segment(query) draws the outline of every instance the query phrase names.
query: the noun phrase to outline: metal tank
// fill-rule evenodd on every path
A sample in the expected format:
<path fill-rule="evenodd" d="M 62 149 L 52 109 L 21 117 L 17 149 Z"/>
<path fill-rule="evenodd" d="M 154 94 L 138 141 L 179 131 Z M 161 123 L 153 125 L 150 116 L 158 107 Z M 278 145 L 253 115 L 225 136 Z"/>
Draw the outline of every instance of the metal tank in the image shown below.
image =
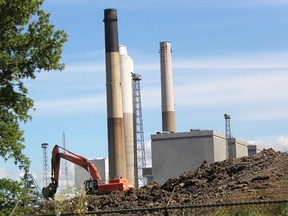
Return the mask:
<path fill-rule="evenodd" d="M 108 143 L 109 165 L 109 178 L 111 179 L 115 177 L 119 178 L 121 177 L 126 178 L 126 162 L 124 140 L 123 114 L 122 105 L 122 92 L 121 88 L 120 65 L 119 45 L 118 38 L 118 25 L 117 10 L 112 8 L 104 10 L 105 41 L 106 63 L 106 87 L 108 127 Z"/>
<path fill-rule="evenodd" d="M 134 138 L 133 115 L 133 95 L 132 80 L 131 73 L 135 73 L 134 72 L 133 60 L 128 55 L 126 46 L 121 45 L 119 46 L 120 60 L 120 68 L 121 74 L 122 92 L 123 112 L 124 134 L 125 147 L 126 159 L 126 176 L 135 186 L 135 159 L 134 142 Z"/>
<path fill-rule="evenodd" d="M 166 131 L 171 133 L 176 132 L 175 118 L 174 97 L 173 83 L 172 72 L 172 67 L 171 54 L 172 50 L 171 47 L 171 43 L 168 41 L 162 41 L 164 42 L 160 42 L 160 57 L 161 79 L 161 91 L 162 113 L 162 131 Z"/>

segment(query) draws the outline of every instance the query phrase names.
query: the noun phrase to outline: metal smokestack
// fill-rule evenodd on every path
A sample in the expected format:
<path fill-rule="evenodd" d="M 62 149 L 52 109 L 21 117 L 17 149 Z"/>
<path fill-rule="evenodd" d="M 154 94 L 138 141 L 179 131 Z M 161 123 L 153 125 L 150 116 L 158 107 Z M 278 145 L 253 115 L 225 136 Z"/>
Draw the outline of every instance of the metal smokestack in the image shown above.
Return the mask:
<path fill-rule="evenodd" d="M 126 162 L 124 140 L 123 114 L 122 107 L 121 77 L 120 76 L 120 60 L 119 51 L 117 15 L 117 9 L 105 9 L 104 12 L 105 34 L 106 67 L 106 81 L 107 103 L 108 127 L 108 143 L 109 165 L 109 178 L 120 177 L 126 178 Z"/>
<path fill-rule="evenodd" d="M 162 41 L 164 42 L 160 42 L 160 51 L 161 73 L 161 89 L 162 111 L 162 131 L 173 132 L 177 131 L 176 130 L 175 121 L 175 117 L 174 100 L 172 71 L 171 52 L 172 52 L 171 47 L 171 43 L 167 41 Z"/>
<path fill-rule="evenodd" d="M 122 86 L 123 113 L 124 133 L 125 146 L 126 160 L 126 176 L 134 186 L 135 184 L 135 174 L 134 139 L 133 115 L 133 97 L 132 80 L 131 73 L 135 73 L 134 72 L 133 60 L 128 55 L 126 46 L 120 45 L 119 49 L 120 57 L 121 80 Z"/>

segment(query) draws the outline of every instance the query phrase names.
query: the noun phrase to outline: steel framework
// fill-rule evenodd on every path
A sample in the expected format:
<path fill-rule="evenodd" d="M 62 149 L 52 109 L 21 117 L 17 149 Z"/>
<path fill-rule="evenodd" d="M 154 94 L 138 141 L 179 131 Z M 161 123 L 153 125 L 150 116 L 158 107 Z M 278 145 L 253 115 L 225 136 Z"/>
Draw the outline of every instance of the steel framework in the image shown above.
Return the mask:
<path fill-rule="evenodd" d="M 224 114 L 225 122 L 225 127 L 226 143 L 226 157 L 228 160 L 229 156 L 229 142 L 231 138 L 231 129 L 230 122 L 231 116 L 228 114 Z"/>
<path fill-rule="evenodd" d="M 26 204 L 27 204 L 33 207 L 37 207 L 42 203 L 44 202 L 44 199 L 39 186 L 38 185 L 35 179 L 31 173 L 25 173 L 25 174 L 21 179 L 23 183 L 24 188 L 30 189 L 29 190 L 29 191 L 31 198 Z"/>
<path fill-rule="evenodd" d="M 47 187 L 49 183 L 49 172 L 48 157 L 47 153 L 48 143 L 42 143 L 41 146 L 43 150 L 43 187 Z"/>
<path fill-rule="evenodd" d="M 143 127 L 142 108 L 141 101 L 141 92 L 140 87 L 141 75 L 133 73 L 132 72 L 133 88 L 133 104 L 134 134 L 134 138 L 136 153 L 135 151 L 136 159 L 136 164 L 137 168 L 136 181 L 134 181 L 138 183 L 137 187 L 140 187 L 146 184 L 146 179 L 143 175 L 143 170 L 146 166 L 145 153 L 144 134 Z"/>

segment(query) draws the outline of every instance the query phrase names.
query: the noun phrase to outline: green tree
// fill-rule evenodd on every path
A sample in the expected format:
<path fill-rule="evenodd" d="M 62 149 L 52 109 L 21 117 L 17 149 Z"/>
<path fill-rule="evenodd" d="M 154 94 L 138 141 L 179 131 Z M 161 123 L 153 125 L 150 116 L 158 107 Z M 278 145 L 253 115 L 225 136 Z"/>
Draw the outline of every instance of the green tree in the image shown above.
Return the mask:
<path fill-rule="evenodd" d="M 25 215 L 29 210 L 28 208 L 24 208 L 24 204 L 30 200 L 31 198 L 29 193 L 29 189 L 23 188 L 19 182 L 4 178 L 5 179 L 0 179 L 0 216 L 12 215 L 13 213 L 17 215 Z"/>
<path fill-rule="evenodd" d="M 55 30 L 49 19 L 50 14 L 40 9 L 44 0 L 0 0 L 0 156 L 6 160 L 11 159 L 21 169 L 28 171 L 30 162 L 27 156 L 23 155 L 24 143 L 24 131 L 19 127 L 21 122 L 25 123 L 32 119 L 28 112 L 34 107 L 33 100 L 27 96 L 28 90 L 24 85 L 23 81 L 26 79 L 35 79 L 37 74 L 44 71 L 59 70 L 64 70 L 64 64 L 60 63 L 63 45 L 67 40 L 67 34 L 62 30 Z"/>

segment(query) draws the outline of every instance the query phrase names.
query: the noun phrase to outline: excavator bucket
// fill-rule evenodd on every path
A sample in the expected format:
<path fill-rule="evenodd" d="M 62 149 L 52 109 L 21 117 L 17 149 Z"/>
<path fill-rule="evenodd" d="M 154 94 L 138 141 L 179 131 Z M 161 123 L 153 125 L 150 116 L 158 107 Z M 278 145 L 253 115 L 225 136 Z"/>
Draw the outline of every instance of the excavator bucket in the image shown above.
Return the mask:
<path fill-rule="evenodd" d="M 48 200 L 50 199 L 48 198 L 54 199 L 55 193 L 57 192 L 57 188 L 58 186 L 56 182 L 52 180 L 52 181 L 47 187 L 43 187 L 42 190 L 43 197 Z"/>

